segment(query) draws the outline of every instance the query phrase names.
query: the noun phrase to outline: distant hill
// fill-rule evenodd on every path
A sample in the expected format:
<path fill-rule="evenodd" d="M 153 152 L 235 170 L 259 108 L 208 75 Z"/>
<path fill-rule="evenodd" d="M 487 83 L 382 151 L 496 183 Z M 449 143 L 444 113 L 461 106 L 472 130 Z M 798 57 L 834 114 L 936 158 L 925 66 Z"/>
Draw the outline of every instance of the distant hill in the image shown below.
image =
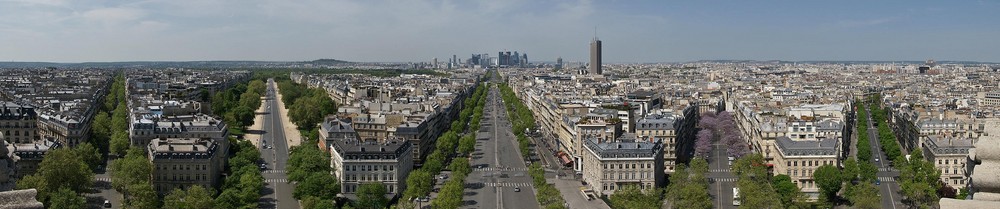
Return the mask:
<path fill-rule="evenodd" d="M 350 64 L 354 62 L 334 59 L 317 59 L 319 60 L 307 61 L 306 63 L 317 65 L 333 65 L 346 64 Z"/>

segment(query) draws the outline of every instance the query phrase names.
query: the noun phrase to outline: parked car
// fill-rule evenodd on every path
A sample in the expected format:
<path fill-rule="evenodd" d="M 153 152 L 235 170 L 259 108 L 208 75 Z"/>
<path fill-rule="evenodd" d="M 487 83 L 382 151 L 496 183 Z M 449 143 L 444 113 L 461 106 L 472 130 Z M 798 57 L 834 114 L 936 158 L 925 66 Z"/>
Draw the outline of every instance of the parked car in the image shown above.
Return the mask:
<path fill-rule="evenodd" d="M 107 208 L 111 208 L 112 206 L 112 205 L 109 200 L 105 200 L 103 204 L 104 207 Z"/>
<path fill-rule="evenodd" d="M 520 192 L 520 188 L 519 187 L 515 187 L 514 190 L 514 192 Z"/>

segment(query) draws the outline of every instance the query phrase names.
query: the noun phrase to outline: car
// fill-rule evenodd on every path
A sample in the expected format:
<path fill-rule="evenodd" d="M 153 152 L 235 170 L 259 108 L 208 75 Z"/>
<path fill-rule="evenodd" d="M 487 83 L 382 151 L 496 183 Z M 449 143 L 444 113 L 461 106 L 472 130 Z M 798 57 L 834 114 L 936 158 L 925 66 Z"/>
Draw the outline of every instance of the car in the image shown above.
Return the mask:
<path fill-rule="evenodd" d="M 104 200 L 103 206 L 106 208 L 111 208 L 112 206 L 111 202 L 108 200 Z"/>
<path fill-rule="evenodd" d="M 520 188 L 519 187 L 515 187 L 514 190 L 514 192 L 520 192 Z"/>
<path fill-rule="evenodd" d="M 440 192 L 440 188 L 433 188 L 432 191 L 435 192 Z"/>
<path fill-rule="evenodd" d="M 875 181 L 875 185 L 880 185 L 880 180 L 876 179 Z"/>
<path fill-rule="evenodd" d="M 875 162 L 880 162 L 880 159 L 879 158 L 875 158 Z"/>

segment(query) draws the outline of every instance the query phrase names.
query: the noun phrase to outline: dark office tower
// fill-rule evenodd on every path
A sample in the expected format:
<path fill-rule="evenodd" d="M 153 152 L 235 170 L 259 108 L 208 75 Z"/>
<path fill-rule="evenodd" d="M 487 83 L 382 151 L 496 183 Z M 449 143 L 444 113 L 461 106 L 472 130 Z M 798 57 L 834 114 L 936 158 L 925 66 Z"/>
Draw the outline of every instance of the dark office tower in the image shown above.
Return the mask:
<path fill-rule="evenodd" d="M 497 61 L 497 65 L 498 67 L 503 65 L 505 64 L 504 53 L 505 52 L 501 51 L 498 54 Z"/>
<path fill-rule="evenodd" d="M 504 65 L 509 65 L 507 66 L 511 65 L 512 58 L 511 57 L 511 53 L 512 52 L 508 51 L 506 52 L 505 53 L 505 61 Z"/>
<path fill-rule="evenodd" d="M 526 66 L 528 64 L 528 60 L 527 55 L 525 52 L 523 55 L 522 53 L 521 64 L 522 66 Z"/>
<path fill-rule="evenodd" d="M 588 70 L 590 74 L 596 74 L 594 75 L 602 74 L 602 70 L 601 45 L 601 41 L 595 36 L 590 45 L 590 66 Z"/>
<path fill-rule="evenodd" d="M 453 64 L 458 64 L 459 62 L 458 58 L 457 60 L 457 55 L 452 54 L 454 55 L 453 56 L 452 60 Z"/>
<path fill-rule="evenodd" d="M 514 50 L 513 55 L 511 58 L 511 63 L 510 61 L 509 65 L 514 66 L 515 66 L 519 65 L 520 61 L 520 57 L 518 52 Z"/>
<path fill-rule="evenodd" d="M 556 61 L 556 65 L 555 68 L 557 69 L 561 69 L 563 65 L 563 61 L 561 57 L 558 57 Z"/>

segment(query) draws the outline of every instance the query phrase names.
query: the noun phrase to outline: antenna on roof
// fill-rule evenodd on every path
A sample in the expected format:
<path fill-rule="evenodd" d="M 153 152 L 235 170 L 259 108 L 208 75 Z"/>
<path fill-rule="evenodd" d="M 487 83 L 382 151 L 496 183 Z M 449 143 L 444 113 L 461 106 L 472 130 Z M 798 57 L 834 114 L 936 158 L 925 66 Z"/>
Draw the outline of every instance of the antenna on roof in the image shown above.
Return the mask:
<path fill-rule="evenodd" d="M 597 40 L 597 27 L 595 24 L 594 29 L 594 40 Z"/>

